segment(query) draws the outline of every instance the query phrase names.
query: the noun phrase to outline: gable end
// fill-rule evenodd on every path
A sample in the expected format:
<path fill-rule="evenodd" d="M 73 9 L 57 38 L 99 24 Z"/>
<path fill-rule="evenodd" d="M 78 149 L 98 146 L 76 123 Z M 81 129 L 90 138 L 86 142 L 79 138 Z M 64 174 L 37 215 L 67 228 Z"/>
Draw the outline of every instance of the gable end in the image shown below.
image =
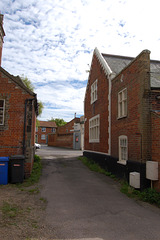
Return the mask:
<path fill-rule="evenodd" d="M 114 74 L 109 66 L 105 60 L 102 55 L 97 48 L 95 48 L 94 53 L 96 56 L 99 62 L 108 78 L 109 78 L 113 79 L 115 76 L 115 74 Z"/>

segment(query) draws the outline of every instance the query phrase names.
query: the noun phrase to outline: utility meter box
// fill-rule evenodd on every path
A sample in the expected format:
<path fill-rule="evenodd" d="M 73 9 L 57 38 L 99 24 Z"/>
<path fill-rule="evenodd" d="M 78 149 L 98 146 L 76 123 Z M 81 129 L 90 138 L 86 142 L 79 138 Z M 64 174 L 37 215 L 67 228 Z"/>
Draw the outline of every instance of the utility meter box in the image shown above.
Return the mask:
<path fill-rule="evenodd" d="M 138 172 L 130 172 L 129 181 L 130 186 L 131 186 L 138 189 L 139 187 L 140 189 L 140 173 Z"/>
<path fill-rule="evenodd" d="M 147 161 L 146 164 L 146 178 L 151 180 L 154 181 L 158 180 L 158 162 L 152 161 Z"/>

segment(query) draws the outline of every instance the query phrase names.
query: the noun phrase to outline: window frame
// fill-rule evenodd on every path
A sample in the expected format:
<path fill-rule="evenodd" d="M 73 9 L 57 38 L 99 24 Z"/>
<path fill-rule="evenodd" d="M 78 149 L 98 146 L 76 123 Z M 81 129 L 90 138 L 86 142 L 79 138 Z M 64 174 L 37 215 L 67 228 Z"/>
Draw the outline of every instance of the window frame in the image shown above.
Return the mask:
<path fill-rule="evenodd" d="M 46 140 L 46 135 L 44 134 L 41 135 L 41 140 Z"/>
<path fill-rule="evenodd" d="M 41 130 L 41 132 L 46 132 L 46 127 L 42 127 Z"/>
<path fill-rule="evenodd" d="M 128 137 L 126 135 L 123 135 L 119 136 L 119 142 L 118 140 L 119 148 L 119 159 L 118 163 L 125 165 L 126 165 L 128 158 Z"/>
<path fill-rule="evenodd" d="M 127 117 L 127 109 L 128 111 L 127 106 L 127 88 L 125 88 L 119 92 L 118 93 L 118 119 L 122 119 L 121 118 Z"/>
<path fill-rule="evenodd" d="M 89 120 L 89 143 L 99 143 L 100 141 L 100 114 L 99 114 L 95 116 L 90 119 Z"/>
<path fill-rule="evenodd" d="M 98 79 L 96 79 L 91 86 L 91 104 L 95 102 L 95 100 L 96 102 L 98 98 L 97 91 L 98 86 L 97 88 L 98 83 Z"/>
<path fill-rule="evenodd" d="M 56 133 L 56 128 L 54 127 L 52 127 L 51 131 L 52 133 Z"/>
<path fill-rule="evenodd" d="M 0 101 L 3 101 L 3 107 L 0 107 L 0 110 L 2 110 L 2 115 L 0 112 L 0 116 L 2 116 L 2 122 L 0 122 L 0 126 L 3 126 L 4 124 L 5 108 L 5 99 L 0 99 Z"/>

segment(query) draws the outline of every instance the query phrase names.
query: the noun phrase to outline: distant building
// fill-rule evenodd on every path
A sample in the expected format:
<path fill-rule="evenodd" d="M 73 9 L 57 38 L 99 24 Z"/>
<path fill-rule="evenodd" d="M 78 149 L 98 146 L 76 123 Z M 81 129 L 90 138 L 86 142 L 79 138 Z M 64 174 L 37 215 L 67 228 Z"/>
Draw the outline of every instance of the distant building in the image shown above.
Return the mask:
<path fill-rule="evenodd" d="M 76 117 L 63 126 L 61 126 L 57 127 L 57 129 L 56 133 L 49 134 L 48 137 L 48 146 L 63 147 L 69 148 L 77 150 L 83 149 L 84 140 L 84 117 L 78 118 L 75 116 Z"/>
<path fill-rule="evenodd" d="M 47 144 L 48 142 L 48 134 L 53 133 L 55 134 L 56 132 L 57 126 L 55 122 L 51 121 L 39 121 L 39 125 L 40 126 L 36 127 L 36 137 L 35 139 L 36 143 L 43 144 Z"/>

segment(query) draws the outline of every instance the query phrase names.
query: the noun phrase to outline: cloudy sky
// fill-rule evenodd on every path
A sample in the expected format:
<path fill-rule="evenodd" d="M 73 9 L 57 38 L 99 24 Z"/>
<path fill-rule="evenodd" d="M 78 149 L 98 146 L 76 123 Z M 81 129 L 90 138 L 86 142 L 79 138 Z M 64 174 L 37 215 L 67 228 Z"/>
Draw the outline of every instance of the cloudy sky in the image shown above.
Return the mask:
<path fill-rule="evenodd" d="M 159 0 L 26 0 L 0 0 L 0 11 L 4 16 L 4 28 L 6 35 L 4 39 L 2 62 L 2 67 L 10 73 L 16 76 L 21 75 L 27 76 L 33 84 L 38 97 L 44 104 L 44 108 L 43 113 L 39 119 L 46 120 L 53 118 L 62 118 L 67 121 L 73 119 L 75 111 L 79 117 L 83 114 L 83 102 L 88 76 L 89 65 L 90 65 L 94 48 L 97 47 L 100 52 L 104 53 L 136 57 L 143 49 L 150 49 L 152 59 L 160 60 L 160 33 L 159 29 L 160 17 L 159 10 L 160 5 Z"/>

